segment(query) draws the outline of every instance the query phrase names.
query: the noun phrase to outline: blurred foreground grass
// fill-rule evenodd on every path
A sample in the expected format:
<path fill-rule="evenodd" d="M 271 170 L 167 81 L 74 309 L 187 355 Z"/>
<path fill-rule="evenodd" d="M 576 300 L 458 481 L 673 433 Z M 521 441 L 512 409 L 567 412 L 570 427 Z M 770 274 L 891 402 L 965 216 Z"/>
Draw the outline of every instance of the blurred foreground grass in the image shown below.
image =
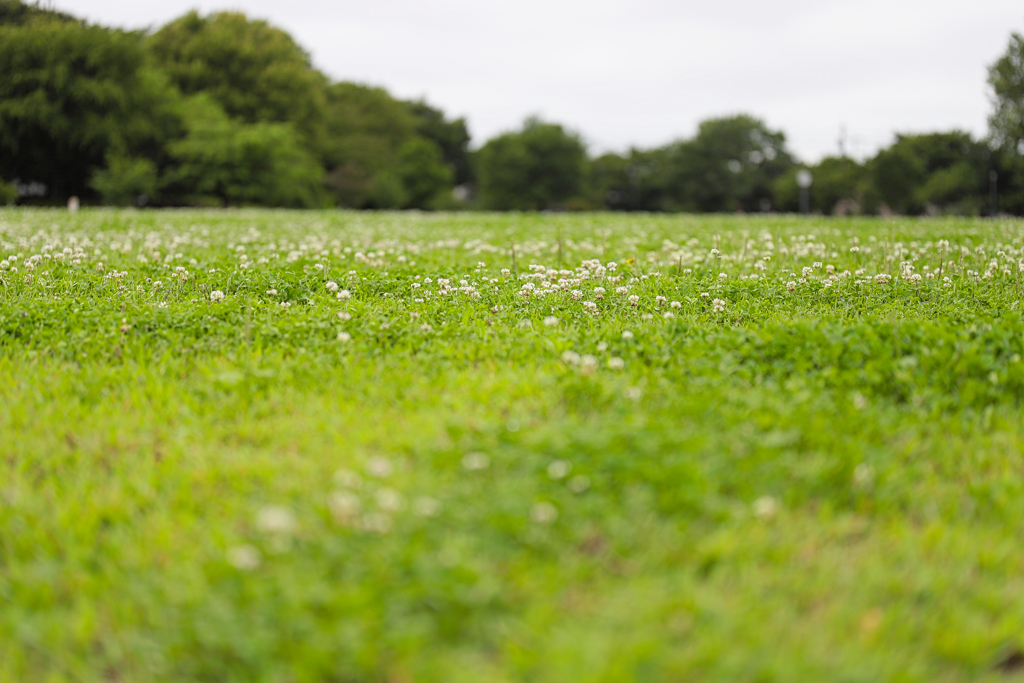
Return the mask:
<path fill-rule="evenodd" d="M 0 680 L 229 681 L 1010 680 L 1024 673 L 1024 422 L 1024 321 L 1019 310 L 1023 223 L 952 220 L 898 221 L 731 217 L 429 215 L 261 212 L 6 212 L 0 217 Z"/>

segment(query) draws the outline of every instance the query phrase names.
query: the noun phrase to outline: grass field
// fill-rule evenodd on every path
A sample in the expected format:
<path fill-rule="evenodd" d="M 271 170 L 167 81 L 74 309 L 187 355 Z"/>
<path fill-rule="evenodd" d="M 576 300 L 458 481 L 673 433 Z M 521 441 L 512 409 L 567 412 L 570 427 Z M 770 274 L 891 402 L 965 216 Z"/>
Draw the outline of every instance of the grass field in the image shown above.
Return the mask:
<path fill-rule="evenodd" d="M 3 210 L 0 227 L 0 681 L 336 681 L 1002 681 L 1024 679 L 1024 319 L 1021 312 L 1024 222 L 1008 221 L 574 215 L 527 216 L 260 212 L 66 212 Z"/>

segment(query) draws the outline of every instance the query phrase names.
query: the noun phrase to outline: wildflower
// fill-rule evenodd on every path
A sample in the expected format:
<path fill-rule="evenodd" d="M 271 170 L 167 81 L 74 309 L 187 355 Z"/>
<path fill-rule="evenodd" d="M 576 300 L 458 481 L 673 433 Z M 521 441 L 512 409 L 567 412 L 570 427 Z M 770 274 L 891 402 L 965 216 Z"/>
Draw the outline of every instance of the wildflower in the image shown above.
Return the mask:
<path fill-rule="evenodd" d="M 709 298 L 710 294 L 707 292 L 701 292 L 700 295 L 701 298 Z"/>
<path fill-rule="evenodd" d="M 351 314 L 345 311 L 340 311 L 337 315 L 341 320 L 346 321 L 350 320 L 351 318 Z"/>
<path fill-rule="evenodd" d="M 535 503 L 530 510 L 530 517 L 533 522 L 540 524 L 550 524 L 557 520 L 558 514 L 558 509 L 552 503 L 544 501 Z"/>
<path fill-rule="evenodd" d="M 464 469 L 468 471 L 479 471 L 488 468 L 490 460 L 486 454 L 479 452 L 471 452 L 464 455 L 461 462 Z"/>
<path fill-rule="evenodd" d="M 277 290 L 272 288 L 265 291 L 268 296 L 274 296 L 278 294 Z"/>
<path fill-rule="evenodd" d="M 633 307 L 637 307 L 639 303 L 639 296 L 635 295 L 630 295 L 628 298 L 629 305 Z"/>
<path fill-rule="evenodd" d="M 256 527 L 267 534 L 282 535 L 290 534 L 295 530 L 297 523 L 294 515 L 288 507 L 280 506 L 266 506 L 259 511 L 256 518 Z"/>
<path fill-rule="evenodd" d="M 725 310 L 726 301 L 717 298 L 713 300 L 713 310 L 716 312 L 721 312 Z"/>
<path fill-rule="evenodd" d="M 681 302 L 677 301 L 672 301 L 670 304 L 671 308 L 675 308 L 676 309 L 681 308 Z"/>
<path fill-rule="evenodd" d="M 774 497 L 765 495 L 755 500 L 752 506 L 754 514 L 760 521 L 771 521 L 777 514 L 779 510 L 779 503 Z"/>
<path fill-rule="evenodd" d="M 543 321 L 544 325 L 549 327 L 559 325 L 559 319 L 554 316 L 546 316 Z"/>
<path fill-rule="evenodd" d="M 393 471 L 393 465 L 386 457 L 380 456 L 373 456 L 366 462 L 366 469 L 370 475 L 380 478 L 387 478 Z"/>
<path fill-rule="evenodd" d="M 797 282 L 793 281 L 789 281 L 788 283 L 787 281 L 787 287 L 790 292 L 795 291 Z"/>
<path fill-rule="evenodd" d="M 625 364 L 624 360 L 619 357 L 613 357 L 608 360 L 608 367 L 613 370 L 621 370 L 624 368 Z"/>
<path fill-rule="evenodd" d="M 581 303 L 585 311 L 595 315 L 598 313 L 598 308 L 595 302 L 586 301 Z"/>
<path fill-rule="evenodd" d="M 586 375 L 590 374 L 597 368 L 598 362 L 597 358 L 590 354 L 585 354 L 580 359 L 580 363 L 581 371 Z"/>
<path fill-rule="evenodd" d="M 330 512 L 336 523 L 347 525 L 355 518 L 361 506 L 361 500 L 357 495 L 349 491 L 334 491 L 327 496 L 327 505 Z"/>
<path fill-rule="evenodd" d="M 261 563 L 262 557 L 258 549 L 251 545 L 247 544 L 230 547 L 226 554 L 228 563 L 237 569 L 244 571 L 251 571 L 257 569 Z"/>
<path fill-rule="evenodd" d="M 548 466 L 546 471 L 550 479 L 557 480 L 564 478 L 568 475 L 572 468 L 572 464 L 570 461 L 563 459 L 559 459 L 551 462 Z"/>
<path fill-rule="evenodd" d="M 626 340 L 629 340 L 634 338 L 634 334 L 629 330 L 625 330 L 621 333 L 621 337 Z"/>
<path fill-rule="evenodd" d="M 346 289 L 342 289 L 336 293 L 338 301 L 347 300 L 351 298 L 351 294 L 350 290 Z"/>
<path fill-rule="evenodd" d="M 328 281 L 325 285 L 326 289 L 330 292 L 337 292 L 339 287 L 337 283 L 333 281 Z"/>
<path fill-rule="evenodd" d="M 212 302 L 217 302 L 222 301 L 225 297 L 224 292 L 219 290 L 215 290 L 211 292 L 210 298 Z"/>
<path fill-rule="evenodd" d="M 376 501 L 378 506 L 383 510 L 393 512 L 399 510 L 402 505 L 402 497 L 398 492 L 390 488 L 381 488 L 376 495 Z"/>

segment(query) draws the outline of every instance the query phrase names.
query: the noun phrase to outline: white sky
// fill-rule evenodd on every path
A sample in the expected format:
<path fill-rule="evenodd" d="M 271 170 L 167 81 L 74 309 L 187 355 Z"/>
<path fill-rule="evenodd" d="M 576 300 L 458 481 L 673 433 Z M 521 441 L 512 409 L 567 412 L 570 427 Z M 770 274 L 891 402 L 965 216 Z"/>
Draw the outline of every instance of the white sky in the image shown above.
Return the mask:
<path fill-rule="evenodd" d="M 400 98 L 424 98 L 451 116 L 466 116 L 475 147 L 497 133 L 516 128 L 532 113 L 580 132 L 593 152 L 655 146 L 694 134 L 699 120 L 746 112 L 785 132 L 791 149 L 807 162 L 837 152 L 841 126 L 847 128 L 847 151 L 863 157 L 890 143 L 895 133 L 960 129 L 984 136 L 989 108 L 986 68 L 1005 51 L 1011 31 L 1024 32 L 1024 5 L 1018 0 L 677 0 L 369 0 L 147 0 L 42 0 L 46 4 L 101 24 L 131 28 L 157 27 L 195 7 L 204 13 L 232 8 L 285 29 L 311 54 L 314 64 L 332 78 L 381 85 Z"/>

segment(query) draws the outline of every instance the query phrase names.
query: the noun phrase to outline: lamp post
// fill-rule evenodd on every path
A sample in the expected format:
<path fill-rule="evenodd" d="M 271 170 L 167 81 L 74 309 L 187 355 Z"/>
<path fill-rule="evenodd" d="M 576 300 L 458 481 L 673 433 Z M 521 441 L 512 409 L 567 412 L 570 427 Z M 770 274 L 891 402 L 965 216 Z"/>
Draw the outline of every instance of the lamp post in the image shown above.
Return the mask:
<path fill-rule="evenodd" d="M 812 174 L 806 169 L 801 169 L 796 175 L 796 180 L 797 184 L 800 189 L 800 211 L 803 215 L 809 213 L 809 189 L 813 180 Z"/>

